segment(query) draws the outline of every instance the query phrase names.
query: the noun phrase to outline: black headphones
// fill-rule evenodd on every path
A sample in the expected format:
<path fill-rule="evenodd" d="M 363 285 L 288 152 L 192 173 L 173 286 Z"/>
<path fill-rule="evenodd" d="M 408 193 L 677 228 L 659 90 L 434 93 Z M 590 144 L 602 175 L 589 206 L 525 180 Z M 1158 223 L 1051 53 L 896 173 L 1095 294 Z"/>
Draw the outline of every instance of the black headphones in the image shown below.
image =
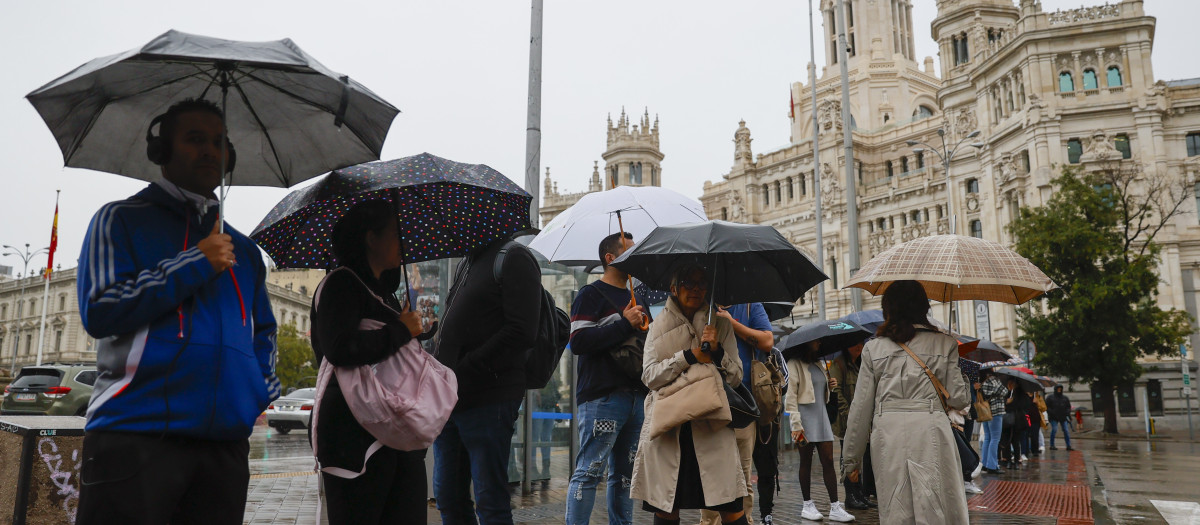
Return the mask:
<path fill-rule="evenodd" d="M 170 111 L 157 116 L 151 121 L 147 129 L 146 138 L 147 143 L 146 150 L 147 158 L 156 165 L 164 165 L 169 162 L 171 155 L 171 141 L 162 136 L 162 128 L 165 121 L 170 115 Z M 226 136 L 227 163 L 225 173 L 232 173 L 236 164 L 236 153 L 232 144 Z M 154 135 L 153 130 L 155 125 L 159 125 L 159 135 Z"/>

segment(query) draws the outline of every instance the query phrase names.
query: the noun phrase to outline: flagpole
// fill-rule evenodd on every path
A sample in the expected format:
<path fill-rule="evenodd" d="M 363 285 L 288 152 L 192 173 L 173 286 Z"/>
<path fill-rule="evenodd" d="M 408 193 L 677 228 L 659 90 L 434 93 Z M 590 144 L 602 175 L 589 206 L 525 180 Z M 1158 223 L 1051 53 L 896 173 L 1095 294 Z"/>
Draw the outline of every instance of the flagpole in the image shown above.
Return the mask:
<path fill-rule="evenodd" d="M 815 210 L 816 264 L 818 269 L 824 274 L 823 229 L 822 192 L 821 185 L 819 155 L 819 124 L 817 110 L 817 85 L 815 63 L 815 49 L 814 22 L 812 0 L 809 0 L 810 59 L 809 68 L 810 86 L 812 97 L 811 113 L 812 111 L 813 183 Z M 819 319 L 823 320 L 828 319 L 826 309 L 826 283 L 822 282 L 817 285 L 818 295 L 818 309 Z"/>
<path fill-rule="evenodd" d="M 56 190 L 56 199 L 54 220 L 52 228 L 52 235 L 46 271 L 43 277 L 45 282 L 43 296 L 41 303 L 42 307 L 36 363 L 39 367 L 42 363 L 43 351 L 43 345 L 45 337 L 45 329 L 47 314 L 49 308 L 47 303 L 49 286 L 51 278 L 53 258 L 54 252 L 57 246 L 57 229 L 58 207 L 61 190 Z"/>

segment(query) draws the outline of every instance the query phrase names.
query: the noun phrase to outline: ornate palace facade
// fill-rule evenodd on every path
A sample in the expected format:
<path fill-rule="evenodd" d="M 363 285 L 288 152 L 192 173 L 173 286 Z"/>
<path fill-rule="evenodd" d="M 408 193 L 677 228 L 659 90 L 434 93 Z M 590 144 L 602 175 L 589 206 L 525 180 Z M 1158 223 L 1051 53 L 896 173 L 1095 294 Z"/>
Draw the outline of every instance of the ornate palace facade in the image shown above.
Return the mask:
<path fill-rule="evenodd" d="M 735 132 L 734 164 L 717 182 L 706 182 L 701 200 L 711 218 L 773 225 L 810 257 L 815 254 L 815 220 L 823 220 L 829 318 L 850 312 L 850 291 L 838 289 L 853 269 L 847 264 L 849 250 L 858 250 L 861 263 L 895 244 L 921 236 L 951 231 L 946 176 L 939 155 L 907 145 L 912 141 L 953 149 L 949 193 L 958 233 L 1011 243 L 1006 227 L 1021 207 L 1044 204 L 1060 166 L 1078 163 L 1088 170 L 1117 170 L 1141 174 L 1143 179 L 1166 178 L 1180 188 L 1192 188 L 1200 167 L 1200 80 L 1161 81 L 1154 76 L 1151 57 L 1156 21 L 1144 13 L 1142 0 L 1124 0 L 1111 4 L 1054 12 L 1043 11 L 1038 0 L 939 0 L 931 36 L 939 45 L 940 71 L 929 56 L 918 62 L 914 52 L 910 0 L 846 0 L 849 80 L 858 224 L 846 225 L 846 174 L 842 135 L 840 75 L 833 28 L 834 0 L 821 0 L 828 54 L 816 84 L 817 104 L 812 108 L 812 85 L 792 84 L 791 146 L 754 155 L 750 130 L 743 121 Z M 1195 199 L 1187 200 L 1185 210 L 1157 238 L 1164 247 L 1160 269 L 1162 306 L 1197 313 L 1195 289 L 1200 285 L 1200 232 Z M 977 334 L 1011 348 L 1018 337 L 1014 307 L 1001 304 L 963 305 L 962 331 Z M 798 325 L 814 318 L 815 290 L 796 309 Z M 818 114 L 820 166 L 813 166 L 812 111 Z M 858 228 L 859 245 L 848 245 L 848 227 Z M 813 169 L 821 169 L 821 191 L 813 189 Z M 824 217 L 814 217 L 814 199 L 822 199 Z M 864 308 L 878 308 L 878 299 L 864 294 Z M 1173 361 L 1170 376 L 1179 384 L 1179 360 Z M 1151 371 L 1168 365 L 1147 362 Z"/>

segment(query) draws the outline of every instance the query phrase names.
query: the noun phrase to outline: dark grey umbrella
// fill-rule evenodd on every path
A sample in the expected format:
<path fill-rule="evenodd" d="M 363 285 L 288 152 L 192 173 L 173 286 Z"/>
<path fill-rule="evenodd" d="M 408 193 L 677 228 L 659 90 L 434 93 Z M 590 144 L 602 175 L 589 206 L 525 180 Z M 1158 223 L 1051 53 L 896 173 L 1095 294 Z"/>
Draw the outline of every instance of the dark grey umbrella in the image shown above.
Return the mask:
<path fill-rule="evenodd" d="M 791 316 L 795 305 L 793 302 L 764 302 L 762 304 L 769 320 L 773 321 L 785 318 Z"/>
<path fill-rule="evenodd" d="M 683 264 L 694 263 L 705 268 L 713 282 L 709 290 L 709 298 L 719 304 L 779 301 L 794 302 L 808 290 L 828 277 L 771 226 L 738 224 L 721 221 L 658 227 L 611 264 L 644 282 L 649 287 L 660 290 L 669 290 L 672 273 Z"/>
<path fill-rule="evenodd" d="M 1038 379 L 1035 375 L 1008 367 L 998 367 L 992 369 L 995 374 L 1011 377 L 1017 380 L 1018 382 L 1026 392 L 1043 392 L 1046 388 Z"/>
<path fill-rule="evenodd" d="M 781 346 L 784 356 L 789 359 L 799 355 L 804 344 L 816 340 L 821 341 L 817 357 L 833 354 L 860 343 L 871 337 L 872 333 L 852 321 L 840 319 L 829 321 L 819 321 L 807 324 L 794 331 L 785 338 Z"/>
<path fill-rule="evenodd" d="M 289 39 L 267 42 L 240 42 L 189 34 L 171 30 L 137 49 L 91 61 L 26 95 L 55 136 L 67 166 L 98 170 L 150 181 L 160 178 L 160 168 L 146 159 L 147 131 L 153 118 L 184 98 L 207 98 L 223 106 L 230 140 L 239 153 L 231 185 L 288 187 L 329 171 L 379 158 L 383 141 L 398 110 L 360 84 L 330 70 L 306 54 Z"/>

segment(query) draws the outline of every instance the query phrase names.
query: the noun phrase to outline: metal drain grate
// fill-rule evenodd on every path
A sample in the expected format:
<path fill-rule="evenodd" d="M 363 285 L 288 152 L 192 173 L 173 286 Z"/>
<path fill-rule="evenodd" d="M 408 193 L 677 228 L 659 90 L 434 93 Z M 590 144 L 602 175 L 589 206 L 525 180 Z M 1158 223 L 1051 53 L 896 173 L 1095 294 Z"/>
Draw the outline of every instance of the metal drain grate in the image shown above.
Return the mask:
<path fill-rule="evenodd" d="M 970 509 L 991 513 L 1018 514 L 1040 516 L 1052 516 L 1060 518 L 1060 523 L 1066 523 L 1061 520 L 1086 520 L 1090 523 L 1092 519 L 1090 492 L 1087 487 L 1003 481 L 998 480 L 987 484 L 985 494 L 971 497 L 968 502 Z"/>

